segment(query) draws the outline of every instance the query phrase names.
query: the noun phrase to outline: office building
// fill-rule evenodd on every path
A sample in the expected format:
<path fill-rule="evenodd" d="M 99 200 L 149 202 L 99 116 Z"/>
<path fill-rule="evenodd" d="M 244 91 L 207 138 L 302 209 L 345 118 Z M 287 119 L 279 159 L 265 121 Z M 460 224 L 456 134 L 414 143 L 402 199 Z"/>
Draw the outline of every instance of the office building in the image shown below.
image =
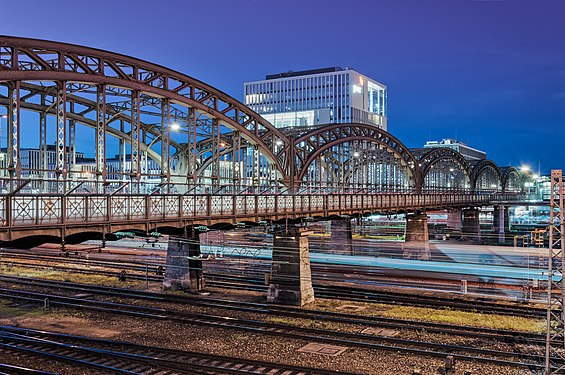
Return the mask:
<path fill-rule="evenodd" d="M 281 128 L 287 128 L 335 123 L 347 123 L 354 122 L 374 125 L 386 130 L 387 126 L 386 111 L 387 92 L 386 86 L 349 68 L 333 67 L 329 68 L 267 75 L 265 80 L 246 82 L 244 86 L 244 101 L 247 106 L 258 113 L 275 126 Z"/>
<path fill-rule="evenodd" d="M 440 141 L 427 141 L 423 148 L 438 148 L 442 147 L 446 148 L 450 148 L 460 153 L 465 159 L 470 160 L 481 160 L 486 159 L 486 152 L 470 147 L 464 143 L 456 140 L 450 139 L 443 139 Z"/>

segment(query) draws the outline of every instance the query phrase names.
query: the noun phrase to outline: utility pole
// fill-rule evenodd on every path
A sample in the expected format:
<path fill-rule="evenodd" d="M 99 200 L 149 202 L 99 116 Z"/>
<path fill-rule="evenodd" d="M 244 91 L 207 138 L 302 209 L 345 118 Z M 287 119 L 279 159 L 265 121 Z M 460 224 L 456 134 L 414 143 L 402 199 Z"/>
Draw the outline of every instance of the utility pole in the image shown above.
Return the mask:
<path fill-rule="evenodd" d="M 551 175 L 549 239 L 548 270 L 548 283 L 547 292 L 548 296 L 547 313 L 546 343 L 545 364 L 545 374 L 565 374 L 565 338 L 564 313 L 563 274 L 565 255 L 565 243 L 564 239 L 565 233 L 564 212 L 563 183 L 562 170 L 552 170 Z"/>

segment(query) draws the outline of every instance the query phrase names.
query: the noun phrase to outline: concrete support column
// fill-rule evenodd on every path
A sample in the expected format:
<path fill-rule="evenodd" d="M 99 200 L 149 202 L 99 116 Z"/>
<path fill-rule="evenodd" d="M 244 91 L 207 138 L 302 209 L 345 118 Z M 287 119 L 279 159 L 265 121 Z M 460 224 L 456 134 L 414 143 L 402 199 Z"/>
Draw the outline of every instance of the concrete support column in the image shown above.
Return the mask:
<path fill-rule="evenodd" d="M 461 214 L 462 216 L 461 210 L 457 209 L 455 210 L 449 210 L 447 213 L 447 227 L 450 228 L 454 230 L 461 230 L 462 228 L 462 221 Z"/>
<path fill-rule="evenodd" d="M 475 208 L 469 208 L 471 209 L 466 209 L 462 211 L 463 215 L 462 224 L 462 232 L 465 238 L 474 241 L 480 241 L 481 237 L 480 230 L 479 209 Z"/>
<path fill-rule="evenodd" d="M 165 276 L 163 284 L 165 289 L 198 291 L 204 288 L 204 279 L 202 269 L 202 260 L 190 260 L 189 257 L 196 257 L 200 256 L 200 249 L 199 232 L 192 229 L 187 237 L 178 237 L 170 236 L 168 244 Z"/>
<path fill-rule="evenodd" d="M 494 206 L 493 217 L 493 232 L 498 235 L 498 243 L 505 243 L 506 238 L 506 234 L 509 233 L 509 207 L 502 205 Z"/>
<path fill-rule="evenodd" d="M 291 227 L 286 231 L 274 234 L 273 242 L 271 278 L 267 297 L 267 301 L 282 304 L 303 306 L 314 301 L 314 292 L 312 286 L 310 263 L 307 234 L 310 233 L 303 228 Z"/>
<path fill-rule="evenodd" d="M 352 237 L 352 225 L 350 219 L 344 219 L 340 220 L 331 220 L 331 246 L 330 250 L 335 250 L 349 254 L 353 254 Z"/>
<path fill-rule="evenodd" d="M 406 259 L 430 260 L 430 254 L 427 217 L 425 212 L 406 213 L 406 223 L 405 242 L 403 245 L 403 258 Z"/>

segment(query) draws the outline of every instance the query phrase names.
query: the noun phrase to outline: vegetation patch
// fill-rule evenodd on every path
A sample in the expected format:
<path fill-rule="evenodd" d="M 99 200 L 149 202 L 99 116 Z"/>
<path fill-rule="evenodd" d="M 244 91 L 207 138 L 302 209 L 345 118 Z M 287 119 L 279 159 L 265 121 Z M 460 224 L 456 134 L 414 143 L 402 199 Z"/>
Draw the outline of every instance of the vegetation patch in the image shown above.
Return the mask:
<path fill-rule="evenodd" d="M 145 287 L 145 282 L 133 281 L 129 281 L 123 282 L 119 281 L 117 276 L 110 276 L 91 274 L 85 274 L 69 272 L 58 271 L 48 267 L 39 269 L 13 266 L 3 264 L 0 268 L 0 273 L 7 276 L 16 276 L 30 278 L 37 278 L 49 280 L 88 284 L 115 287 L 140 289 Z"/>
<path fill-rule="evenodd" d="M 51 314 L 49 311 L 38 307 L 38 308 L 21 307 L 17 307 L 13 306 L 11 301 L 4 300 L 0 300 L 0 319 L 6 319 L 20 317 L 38 317 L 47 315 Z"/>
<path fill-rule="evenodd" d="M 355 312 L 356 315 L 377 316 L 398 319 L 433 322 L 478 327 L 540 333 L 545 331 L 545 321 L 543 320 L 529 318 L 470 312 L 448 309 L 436 309 L 394 305 L 363 303 L 356 302 L 325 299 L 317 299 L 316 302 L 307 307 L 310 309 L 336 311 L 337 312 L 345 312 L 339 307 L 345 304 L 350 305 L 357 305 L 365 308 Z"/>
<path fill-rule="evenodd" d="M 270 323 L 287 325 L 291 326 L 307 328 L 312 328 L 324 330 L 333 330 L 338 331 L 340 330 L 339 323 L 328 321 L 308 319 L 287 318 L 283 317 L 274 317 L 270 316 L 265 320 Z"/>

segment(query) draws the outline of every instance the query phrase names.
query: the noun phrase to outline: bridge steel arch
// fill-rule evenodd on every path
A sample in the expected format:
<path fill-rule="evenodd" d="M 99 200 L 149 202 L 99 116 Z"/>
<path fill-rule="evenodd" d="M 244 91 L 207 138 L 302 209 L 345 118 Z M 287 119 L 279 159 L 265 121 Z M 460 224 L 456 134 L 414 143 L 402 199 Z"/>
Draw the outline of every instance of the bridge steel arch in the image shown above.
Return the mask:
<path fill-rule="evenodd" d="M 453 179 L 455 183 L 448 189 L 455 190 L 470 190 L 473 176 L 471 167 L 466 159 L 459 153 L 449 148 L 442 147 L 428 149 L 419 156 L 418 161 L 422 176 L 422 187 L 424 190 L 428 189 L 436 189 L 438 186 L 426 186 L 426 184 L 431 184 L 430 180 L 430 175 L 434 167 L 444 167 L 438 173 L 444 177 L 439 180 Z M 444 166 L 439 164 L 445 163 Z"/>
<path fill-rule="evenodd" d="M 517 168 L 510 166 L 506 167 L 501 167 L 500 169 L 502 176 L 502 192 L 518 192 L 522 190 L 523 179 L 522 176 Z"/>
<path fill-rule="evenodd" d="M 56 109 L 53 105 L 49 105 L 49 102 L 53 103 L 55 94 L 45 87 L 31 84 L 21 83 L 20 87 L 30 91 L 26 98 L 20 98 L 20 108 L 39 113 L 40 114 L 50 114 L 56 116 Z M 97 103 L 79 96 L 71 95 L 67 95 L 66 98 L 70 106 L 66 113 L 68 120 L 72 120 L 92 128 L 96 128 L 96 120 L 85 116 L 90 113 L 96 113 L 97 107 Z M 118 109 L 107 106 L 106 111 L 111 120 L 107 124 L 114 121 L 126 121 L 130 118 L 123 112 Z M 107 127 L 105 132 L 123 141 L 129 141 L 129 135 L 115 128 Z M 161 159 L 161 155 L 151 148 L 144 144 L 139 144 L 143 151 L 147 152 L 152 159 L 159 163 Z M 160 137 L 160 132 L 155 128 L 140 121 L 140 126 L 156 137 Z M 9 106 L 9 99 L 5 97 L 0 96 L 0 105 Z M 179 143 L 170 139 L 170 145 L 177 149 L 181 146 Z M 31 99 L 36 95 L 42 99 L 38 102 L 28 101 L 27 98 Z M 51 101 L 45 100 L 51 96 Z M 80 106 L 80 109 L 74 110 Z"/>
<path fill-rule="evenodd" d="M 186 120 L 185 128 L 195 142 L 203 137 L 196 128 L 198 117 L 204 117 L 219 130 L 221 126 L 236 131 L 252 145 L 273 166 L 281 180 L 288 181 L 294 167 L 288 158 L 292 144 L 284 134 L 243 104 L 217 89 L 191 77 L 156 64 L 119 54 L 71 44 L 25 38 L 0 36 L 0 86 L 7 88 L 9 141 L 8 160 L 10 175 L 18 179 L 22 171 L 19 156 L 19 146 L 22 133 L 21 102 L 27 94 L 24 87 L 26 83 L 41 84 L 48 82 L 55 83 L 49 88 L 54 91 L 57 125 L 57 171 L 64 175 L 65 167 L 67 108 L 67 97 L 88 87 L 93 91 L 97 100 L 96 123 L 96 142 L 97 154 L 104 153 L 107 121 L 106 107 L 110 100 L 118 97 L 124 103 L 124 109 L 131 112 L 131 127 L 129 134 L 133 177 L 139 179 L 140 120 L 143 115 L 143 106 L 148 105 L 159 109 L 154 114 L 161 115 L 162 121 L 156 125 L 161 134 L 163 157 L 168 164 L 170 153 L 167 141 L 170 131 L 169 126 L 172 119 Z M 103 176 L 102 160 L 97 156 L 97 174 Z M 177 116 L 179 106 L 187 110 L 183 116 Z M 219 156 L 218 144 L 214 153 Z M 212 129 L 209 134 L 216 135 Z"/>
<path fill-rule="evenodd" d="M 474 191 L 502 191 L 503 187 L 502 182 L 503 184 L 502 174 L 500 168 L 493 161 L 486 159 L 473 163 L 472 170 L 472 182 Z"/>
<path fill-rule="evenodd" d="M 417 192 L 421 187 L 421 175 L 416 158 L 402 142 L 387 132 L 377 127 L 372 125 L 353 123 L 345 124 L 330 124 L 315 129 L 310 132 L 301 134 L 294 139 L 295 151 L 294 159 L 296 163 L 295 183 L 299 183 L 303 181 L 310 165 L 321 155 L 326 151 L 331 149 L 336 146 L 342 145 L 346 143 L 363 142 L 377 146 L 387 151 L 396 158 L 400 160 L 401 164 L 411 181 L 410 184 Z"/>

